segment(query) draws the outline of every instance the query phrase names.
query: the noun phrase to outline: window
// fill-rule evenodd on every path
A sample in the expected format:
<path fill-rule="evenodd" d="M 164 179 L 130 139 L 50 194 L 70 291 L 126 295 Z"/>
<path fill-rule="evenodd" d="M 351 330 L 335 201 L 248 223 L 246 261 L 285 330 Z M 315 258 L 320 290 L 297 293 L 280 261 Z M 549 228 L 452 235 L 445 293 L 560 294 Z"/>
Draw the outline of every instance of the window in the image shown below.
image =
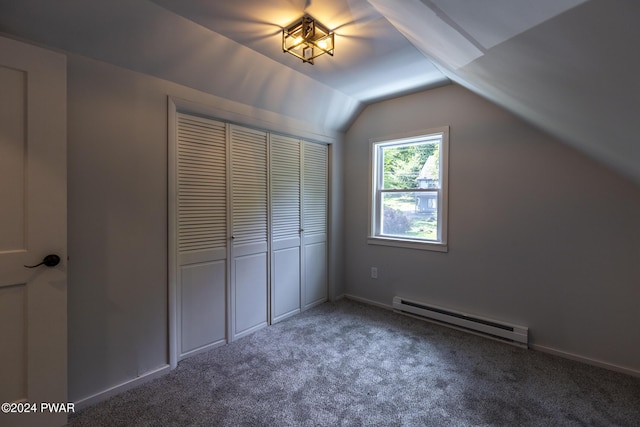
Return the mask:
<path fill-rule="evenodd" d="M 368 243 L 440 251 L 447 251 L 447 200 L 448 126 L 390 139 L 371 141 L 371 176 L 370 233 Z"/>

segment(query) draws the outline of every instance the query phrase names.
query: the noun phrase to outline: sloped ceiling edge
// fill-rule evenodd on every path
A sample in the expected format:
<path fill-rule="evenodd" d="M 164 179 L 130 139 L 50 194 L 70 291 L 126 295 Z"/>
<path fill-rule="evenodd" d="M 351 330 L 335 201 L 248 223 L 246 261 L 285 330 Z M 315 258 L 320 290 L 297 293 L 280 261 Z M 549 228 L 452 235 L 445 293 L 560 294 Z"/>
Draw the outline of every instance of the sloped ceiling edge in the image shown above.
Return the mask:
<path fill-rule="evenodd" d="M 451 80 L 473 91 L 512 112 L 536 126 L 640 184 L 640 121 L 637 117 L 640 106 L 640 57 L 637 53 L 637 42 L 640 38 L 640 26 L 636 26 L 636 17 L 640 15 L 640 2 L 617 2 L 615 8 L 605 0 L 589 0 L 487 49 L 480 44 L 470 42 L 468 35 L 458 49 L 450 52 L 444 58 L 431 48 L 432 39 L 421 36 L 422 31 L 411 18 L 402 20 L 403 12 L 395 8 L 389 19 L 427 56 L 431 58 Z M 420 0 L 407 2 L 422 13 L 432 13 Z M 368 0 L 374 4 L 378 0 Z"/>

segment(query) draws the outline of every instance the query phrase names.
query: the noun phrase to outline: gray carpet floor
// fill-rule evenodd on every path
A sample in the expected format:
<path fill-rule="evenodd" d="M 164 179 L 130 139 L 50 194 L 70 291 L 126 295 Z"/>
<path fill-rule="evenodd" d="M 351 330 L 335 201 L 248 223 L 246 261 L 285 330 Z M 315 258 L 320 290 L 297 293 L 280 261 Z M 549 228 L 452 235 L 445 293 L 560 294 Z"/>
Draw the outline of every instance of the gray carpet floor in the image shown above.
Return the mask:
<path fill-rule="evenodd" d="M 640 426 L 640 379 L 530 350 L 522 349 L 349 300 L 326 303 L 232 343 L 182 361 L 177 368 L 165 376 L 76 413 L 69 420 L 69 426 L 380 426 Z"/>

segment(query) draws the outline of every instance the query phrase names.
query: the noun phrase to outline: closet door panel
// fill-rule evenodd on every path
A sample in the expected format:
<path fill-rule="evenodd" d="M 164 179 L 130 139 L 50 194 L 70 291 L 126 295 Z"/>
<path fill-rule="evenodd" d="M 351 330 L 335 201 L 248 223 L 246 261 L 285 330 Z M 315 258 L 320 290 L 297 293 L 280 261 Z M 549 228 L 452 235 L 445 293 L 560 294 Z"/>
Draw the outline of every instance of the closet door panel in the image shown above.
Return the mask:
<path fill-rule="evenodd" d="M 308 243 L 305 247 L 305 265 L 306 301 L 306 305 L 314 305 L 326 301 L 327 297 L 327 246 L 326 241 L 321 241 L 316 243 Z"/>
<path fill-rule="evenodd" d="M 250 255 L 234 257 L 235 281 L 235 313 L 234 317 L 235 323 L 235 335 L 241 336 L 267 325 L 267 256 L 266 252 L 262 252 Z"/>
<path fill-rule="evenodd" d="M 232 338 L 236 339 L 268 324 L 268 190 L 267 133 L 230 124 L 231 200 L 231 276 Z"/>
<path fill-rule="evenodd" d="M 226 124 L 216 121 L 178 113 L 177 118 L 176 204 L 177 291 L 178 360 L 193 353 L 224 343 L 226 339 L 226 283 L 227 233 Z"/>
<path fill-rule="evenodd" d="M 327 300 L 328 294 L 327 269 L 327 203 L 328 149 L 326 145 L 303 141 L 303 192 L 303 211 L 302 215 L 303 221 L 303 291 L 303 308 L 309 308 Z"/>
<path fill-rule="evenodd" d="M 272 227 L 271 234 L 272 264 L 271 275 L 272 293 L 271 322 L 276 322 L 299 312 L 301 305 L 301 275 L 301 189 L 300 180 L 301 168 L 300 164 L 301 147 L 300 140 L 271 133 L 270 146 L 270 157 L 271 221 Z"/>
<path fill-rule="evenodd" d="M 274 322 L 280 320 L 285 317 L 298 313 L 300 310 L 300 245 L 278 250 L 273 252 L 273 276 L 276 281 L 273 288 L 273 312 Z"/>
<path fill-rule="evenodd" d="M 181 334 L 181 345 L 182 353 L 185 354 L 211 344 L 223 343 L 225 339 L 226 310 L 225 309 L 226 301 L 224 287 L 218 285 L 225 282 L 226 260 L 183 266 L 181 268 L 181 290 L 182 310 L 181 323 L 182 327 Z M 201 327 L 204 325 L 218 325 L 218 327 Z"/>

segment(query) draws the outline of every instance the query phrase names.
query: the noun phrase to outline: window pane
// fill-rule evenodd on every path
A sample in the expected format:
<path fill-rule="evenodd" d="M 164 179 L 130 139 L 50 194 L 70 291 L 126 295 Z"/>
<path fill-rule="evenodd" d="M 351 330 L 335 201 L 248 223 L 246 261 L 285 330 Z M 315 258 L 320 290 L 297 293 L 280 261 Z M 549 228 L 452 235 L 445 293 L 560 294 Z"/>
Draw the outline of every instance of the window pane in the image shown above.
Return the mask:
<path fill-rule="evenodd" d="M 403 189 L 426 188 L 440 188 L 439 153 L 440 141 L 432 141 L 394 146 L 380 146 L 383 168 L 382 189 Z"/>
<path fill-rule="evenodd" d="M 438 217 L 437 213 L 438 199 L 438 192 L 393 192 L 393 193 L 381 193 L 382 203 L 382 221 L 380 235 L 387 236 L 395 236 L 413 239 L 438 240 Z"/>

